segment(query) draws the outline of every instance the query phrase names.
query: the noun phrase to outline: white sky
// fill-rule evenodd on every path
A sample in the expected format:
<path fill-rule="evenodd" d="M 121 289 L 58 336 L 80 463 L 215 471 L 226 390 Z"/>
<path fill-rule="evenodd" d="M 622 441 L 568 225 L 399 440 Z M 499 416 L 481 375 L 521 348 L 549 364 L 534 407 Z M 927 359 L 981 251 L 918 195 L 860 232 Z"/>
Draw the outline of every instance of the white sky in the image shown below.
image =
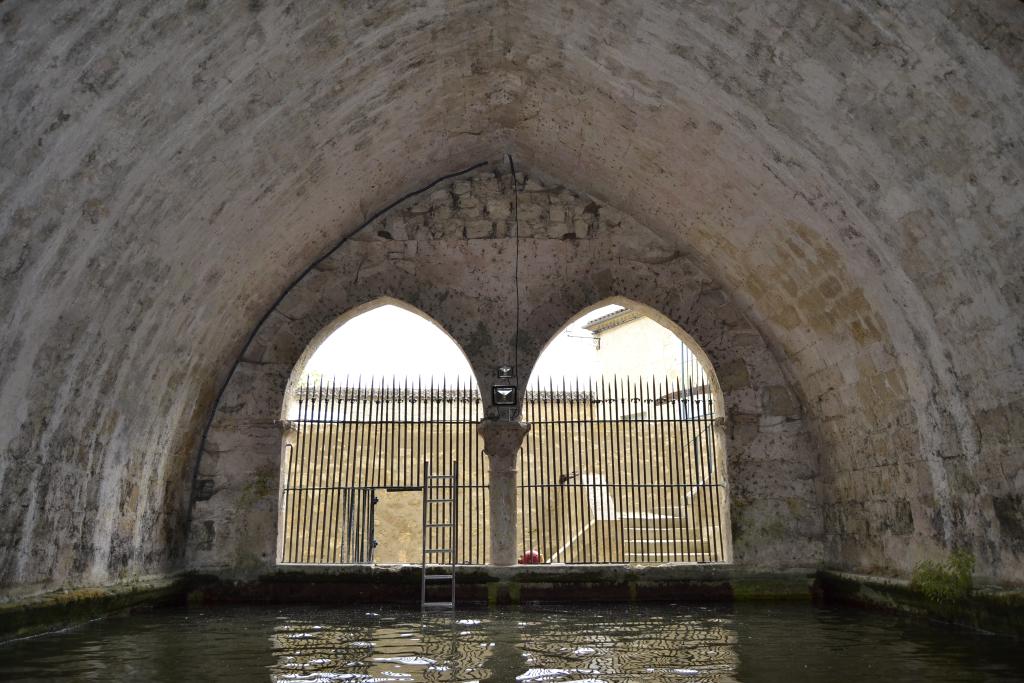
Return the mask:
<path fill-rule="evenodd" d="M 353 381 L 361 376 L 365 385 L 370 377 L 383 378 L 388 385 L 394 377 L 400 383 L 406 378 L 421 377 L 425 383 L 447 381 L 450 385 L 458 378 L 472 378 L 470 366 L 456 344 L 435 325 L 418 315 L 392 305 L 384 305 L 353 318 L 333 333 L 312 356 L 305 369 L 304 375 L 334 377 L 342 384 L 347 376 Z M 578 377 L 582 380 L 598 376 L 596 353 L 591 333 L 582 328 L 587 322 L 622 307 L 613 305 L 598 309 L 577 320 L 555 338 L 542 355 L 531 377 L 532 381 Z"/>

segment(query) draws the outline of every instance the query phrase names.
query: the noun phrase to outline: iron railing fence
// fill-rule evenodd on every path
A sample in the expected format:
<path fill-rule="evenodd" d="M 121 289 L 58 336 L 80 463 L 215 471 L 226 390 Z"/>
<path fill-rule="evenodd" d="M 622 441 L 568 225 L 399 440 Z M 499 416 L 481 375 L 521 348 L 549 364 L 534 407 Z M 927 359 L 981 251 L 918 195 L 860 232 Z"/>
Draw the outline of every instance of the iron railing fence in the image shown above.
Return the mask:
<path fill-rule="evenodd" d="M 582 385 L 550 382 L 547 389 L 527 391 L 524 402 L 524 419 L 532 425 L 525 441 L 518 468 L 520 553 L 523 562 L 566 563 L 626 563 L 719 562 L 727 560 L 726 500 L 714 429 L 714 403 L 707 382 L 685 385 L 678 379 L 643 380 L 610 378 Z"/>
<path fill-rule="evenodd" d="M 728 559 L 727 502 L 714 424 L 714 403 L 706 381 L 695 383 L 664 378 L 658 380 L 604 379 L 584 385 L 565 382 L 527 391 L 523 400 L 524 419 L 533 425 L 525 440 L 517 469 L 519 549 L 524 562 L 590 563 L 722 562 Z M 484 412 L 474 380 L 458 380 L 454 386 L 370 382 L 368 387 L 312 379 L 300 390 L 282 466 L 278 559 L 283 564 L 370 563 L 388 554 L 375 551 L 376 539 L 382 537 L 382 550 L 392 550 L 395 543 L 423 543 L 419 504 L 398 507 L 392 492 L 423 492 L 422 463 L 430 459 L 439 474 L 448 474 L 454 458 L 459 466 L 456 557 L 459 564 L 486 564 L 489 550 L 488 509 L 489 463 L 476 428 Z M 410 562 L 420 553 L 416 547 L 407 549 Z"/>
<path fill-rule="evenodd" d="M 476 427 L 484 412 L 474 381 L 460 378 L 453 383 L 381 383 L 372 379 L 368 386 L 313 379 L 300 389 L 294 419 L 289 422 L 291 446 L 284 449 L 279 524 L 279 562 L 287 564 L 334 564 L 374 562 L 376 555 L 375 532 L 381 531 L 376 506 L 382 492 L 422 491 L 422 463 L 429 458 L 438 474 L 447 474 L 454 457 L 459 463 L 460 478 L 456 516 L 459 527 L 457 555 L 460 564 L 484 564 L 487 560 L 487 527 L 489 467 Z M 393 539 L 420 537 L 422 520 L 418 516 L 395 520 L 390 515 L 387 522 L 394 527 Z M 419 512 L 419 505 L 410 505 L 407 509 Z"/>

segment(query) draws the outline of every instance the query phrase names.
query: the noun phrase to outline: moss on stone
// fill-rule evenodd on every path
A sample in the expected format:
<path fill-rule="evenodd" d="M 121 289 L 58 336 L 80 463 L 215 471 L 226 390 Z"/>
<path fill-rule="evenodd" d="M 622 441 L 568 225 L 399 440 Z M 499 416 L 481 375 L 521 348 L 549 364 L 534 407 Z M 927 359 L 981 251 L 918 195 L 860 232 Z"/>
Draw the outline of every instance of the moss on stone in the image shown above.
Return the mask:
<path fill-rule="evenodd" d="M 971 595 L 973 588 L 972 575 L 975 564 L 975 557 L 969 551 L 959 550 L 953 552 L 947 561 L 943 563 L 928 561 L 921 562 L 914 569 L 911 580 L 911 588 L 918 591 L 931 601 L 940 604 L 960 603 Z"/>
<path fill-rule="evenodd" d="M 57 591 L 22 602 L 0 605 L 0 641 L 54 631 L 102 617 L 135 609 L 182 602 L 187 590 L 187 581 L 180 577 L 166 580 L 143 582 L 105 588 L 91 588 L 68 591 Z"/>

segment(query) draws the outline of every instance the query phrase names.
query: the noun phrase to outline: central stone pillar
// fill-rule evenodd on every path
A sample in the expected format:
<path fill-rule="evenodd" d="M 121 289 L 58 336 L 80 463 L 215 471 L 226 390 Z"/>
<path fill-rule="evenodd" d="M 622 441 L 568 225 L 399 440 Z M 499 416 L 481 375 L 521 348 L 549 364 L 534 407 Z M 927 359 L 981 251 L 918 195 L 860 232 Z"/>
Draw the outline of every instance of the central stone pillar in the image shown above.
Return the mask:
<path fill-rule="evenodd" d="M 516 471 L 518 451 L 530 425 L 519 421 L 505 421 L 487 418 L 478 423 L 478 432 L 484 440 L 484 449 L 490 459 L 490 482 L 489 486 L 491 565 L 515 565 L 518 559 L 516 552 L 517 519 L 516 510 L 517 497 L 516 484 Z"/>

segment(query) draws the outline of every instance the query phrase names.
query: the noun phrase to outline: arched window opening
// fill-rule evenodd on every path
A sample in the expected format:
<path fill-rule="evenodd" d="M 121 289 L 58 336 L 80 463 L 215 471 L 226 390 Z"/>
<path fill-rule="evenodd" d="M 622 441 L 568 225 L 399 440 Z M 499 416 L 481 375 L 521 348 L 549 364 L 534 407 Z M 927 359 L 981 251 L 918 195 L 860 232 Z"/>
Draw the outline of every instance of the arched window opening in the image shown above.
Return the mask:
<path fill-rule="evenodd" d="M 566 326 L 538 359 L 524 399 L 524 419 L 533 425 L 525 440 L 518 469 L 519 550 L 521 563 L 620 563 L 729 562 L 731 554 L 723 440 L 717 437 L 716 418 L 721 404 L 717 384 L 705 355 L 681 330 L 668 329 L 671 323 L 640 305 L 625 302 L 592 309 Z"/>
<path fill-rule="evenodd" d="M 284 564 L 420 563 L 433 547 L 451 548 L 451 557 L 427 557 L 428 562 L 444 564 L 455 557 L 460 564 L 486 563 L 487 545 L 482 529 L 486 528 L 488 468 L 475 428 L 482 415 L 480 396 L 468 362 L 456 343 L 433 322 L 397 302 L 379 301 L 345 315 L 316 338 L 293 372 L 285 402 L 286 431 L 283 448 L 277 562 Z M 446 507 L 428 504 L 456 467 L 459 475 L 454 502 Z M 430 461 L 430 481 L 424 477 L 424 461 Z"/>

